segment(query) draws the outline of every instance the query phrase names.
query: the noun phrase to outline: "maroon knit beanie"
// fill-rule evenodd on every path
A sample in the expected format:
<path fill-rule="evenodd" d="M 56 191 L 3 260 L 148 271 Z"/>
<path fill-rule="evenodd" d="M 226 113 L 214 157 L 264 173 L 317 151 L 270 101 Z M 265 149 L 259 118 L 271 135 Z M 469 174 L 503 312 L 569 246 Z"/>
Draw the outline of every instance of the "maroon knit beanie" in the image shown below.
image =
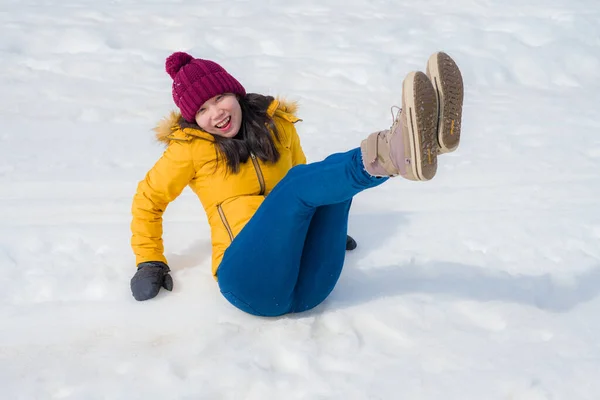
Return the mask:
<path fill-rule="evenodd" d="M 196 113 L 205 102 L 214 96 L 225 93 L 232 93 L 243 96 L 246 95 L 245 89 L 238 81 L 219 65 L 213 61 L 200 59 L 195 59 L 189 54 L 182 52 L 175 52 L 166 59 L 165 67 L 167 72 L 173 80 L 172 93 L 175 104 L 178 106 L 184 119 L 189 122 L 194 122 Z"/>

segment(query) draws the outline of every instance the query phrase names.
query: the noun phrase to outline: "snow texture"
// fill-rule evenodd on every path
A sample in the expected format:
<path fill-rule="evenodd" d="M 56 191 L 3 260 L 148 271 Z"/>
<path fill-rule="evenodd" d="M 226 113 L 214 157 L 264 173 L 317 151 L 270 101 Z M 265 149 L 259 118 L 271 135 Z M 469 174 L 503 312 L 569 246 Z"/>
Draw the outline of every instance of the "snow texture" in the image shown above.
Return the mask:
<path fill-rule="evenodd" d="M 485 399 L 542 400 L 600 399 L 600 208 L 600 119 L 600 4 L 595 0 L 431 0 L 269 1 L 117 0 L 1 0 L 0 5 L 0 363 L 0 386 L 3 399 Z M 219 62 L 252 92 L 283 96 L 301 102 L 299 132 L 309 161 L 358 146 L 363 136 L 391 124 L 390 106 L 399 103 L 402 79 L 411 70 L 423 70 L 429 54 L 442 49 L 456 58 L 465 79 L 463 138 L 459 151 L 441 157 L 438 175 L 432 182 L 416 183 L 397 179 L 355 197 L 349 228 L 360 247 L 348 255 L 342 279 L 328 300 L 311 312 L 272 319 L 252 317 L 236 310 L 222 298 L 210 273 L 210 235 L 201 205 L 188 189 L 165 213 L 165 246 L 176 288 L 142 304 L 133 300 L 128 285 L 136 267 L 129 243 L 130 205 L 137 183 L 163 152 L 149 129 L 174 107 L 164 61 L 171 52 L 180 50 Z"/>

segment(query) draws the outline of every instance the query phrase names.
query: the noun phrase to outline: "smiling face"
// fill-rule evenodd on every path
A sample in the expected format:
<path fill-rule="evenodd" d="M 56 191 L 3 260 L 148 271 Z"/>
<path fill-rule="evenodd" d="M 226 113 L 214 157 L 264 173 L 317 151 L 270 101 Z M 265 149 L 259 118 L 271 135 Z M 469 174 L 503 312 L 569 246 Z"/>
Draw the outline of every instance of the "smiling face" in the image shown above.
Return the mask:
<path fill-rule="evenodd" d="M 202 129 L 211 134 L 218 136 L 229 138 L 236 136 L 240 129 L 242 120 L 242 111 L 238 100 L 235 94 L 225 93 L 214 97 L 206 101 L 200 108 L 196 114 L 195 121 Z"/>

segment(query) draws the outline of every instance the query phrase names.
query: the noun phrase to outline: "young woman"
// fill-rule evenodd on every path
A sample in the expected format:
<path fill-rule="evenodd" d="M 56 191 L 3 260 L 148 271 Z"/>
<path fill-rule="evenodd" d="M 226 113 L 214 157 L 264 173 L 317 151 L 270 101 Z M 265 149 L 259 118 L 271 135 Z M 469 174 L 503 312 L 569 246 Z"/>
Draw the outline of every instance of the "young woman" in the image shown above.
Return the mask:
<path fill-rule="evenodd" d="M 133 201 L 132 246 L 136 257 L 137 271 L 131 281 L 132 293 L 137 300 L 146 300 L 156 296 L 161 286 L 171 291 L 173 285 L 162 243 L 162 214 L 167 206 L 188 185 L 199 198 L 205 210 L 211 229 L 212 253 L 212 271 L 224 297 L 240 310 L 259 316 L 275 316 L 308 310 L 321 303 L 333 289 L 342 271 L 347 243 L 348 214 L 353 196 L 366 189 L 380 185 L 395 175 L 417 181 L 429 181 L 436 174 L 438 154 L 456 150 L 460 138 L 463 92 L 462 76 L 455 62 L 446 53 L 435 53 L 429 59 L 426 72 L 411 72 L 403 82 L 402 107 L 390 129 L 373 133 L 364 139 L 359 147 L 344 153 L 332 154 L 323 161 L 307 164 L 294 124 L 299 121 L 295 105 L 257 94 L 246 94 L 244 87 L 218 64 L 178 52 L 166 59 L 166 70 L 173 79 L 172 96 L 181 113 L 173 113 L 157 127 L 157 138 L 167 145 L 166 151 L 139 184 Z"/>

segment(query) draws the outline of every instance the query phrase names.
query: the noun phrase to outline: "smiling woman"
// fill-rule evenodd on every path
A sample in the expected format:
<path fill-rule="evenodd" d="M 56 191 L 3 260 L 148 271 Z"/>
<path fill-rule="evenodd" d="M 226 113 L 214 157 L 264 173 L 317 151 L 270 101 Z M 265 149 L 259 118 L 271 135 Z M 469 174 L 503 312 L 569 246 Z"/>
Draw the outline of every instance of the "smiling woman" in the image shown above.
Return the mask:
<path fill-rule="evenodd" d="M 348 217 L 353 196 L 366 189 L 380 185 L 390 177 L 400 175 L 415 182 L 433 179 L 437 169 L 437 155 L 457 149 L 460 136 L 463 94 L 462 77 L 454 61 L 444 53 L 434 53 L 427 63 L 427 73 L 411 72 L 404 80 L 402 94 L 403 110 L 398 113 L 391 128 L 368 135 L 359 146 L 345 153 L 332 154 L 321 162 L 307 164 L 295 126 L 297 121 L 296 105 L 258 94 L 247 94 L 244 88 L 234 77 L 213 61 L 196 59 L 185 53 L 174 53 L 167 59 L 166 70 L 173 79 L 172 96 L 181 113 L 174 113 L 157 127 L 157 138 L 168 145 L 165 153 L 139 184 L 133 201 L 132 242 L 138 269 L 131 281 L 132 294 L 138 301 L 155 297 L 161 286 L 171 291 L 173 285 L 162 242 L 162 214 L 167 206 L 188 185 L 199 198 L 205 210 L 211 229 L 212 253 L 212 271 L 224 297 L 237 308 L 254 315 L 273 316 L 308 310 L 320 304 L 334 288 L 342 271 L 346 250 L 356 247 L 354 240 L 347 235 Z"/>
<path fill-rule="evenodd" d="M 207 132 L 214 135 L 229 138 L 235 137 L 238 133 L 240 129 L 242 118 L 242 111 L 238 100 L 235 94 L 231 93 L 225 93 L 214 97 L 206 101 L 200 108 L 195 116 L 195 120 L 199 127 L 203 129 Z"/>

